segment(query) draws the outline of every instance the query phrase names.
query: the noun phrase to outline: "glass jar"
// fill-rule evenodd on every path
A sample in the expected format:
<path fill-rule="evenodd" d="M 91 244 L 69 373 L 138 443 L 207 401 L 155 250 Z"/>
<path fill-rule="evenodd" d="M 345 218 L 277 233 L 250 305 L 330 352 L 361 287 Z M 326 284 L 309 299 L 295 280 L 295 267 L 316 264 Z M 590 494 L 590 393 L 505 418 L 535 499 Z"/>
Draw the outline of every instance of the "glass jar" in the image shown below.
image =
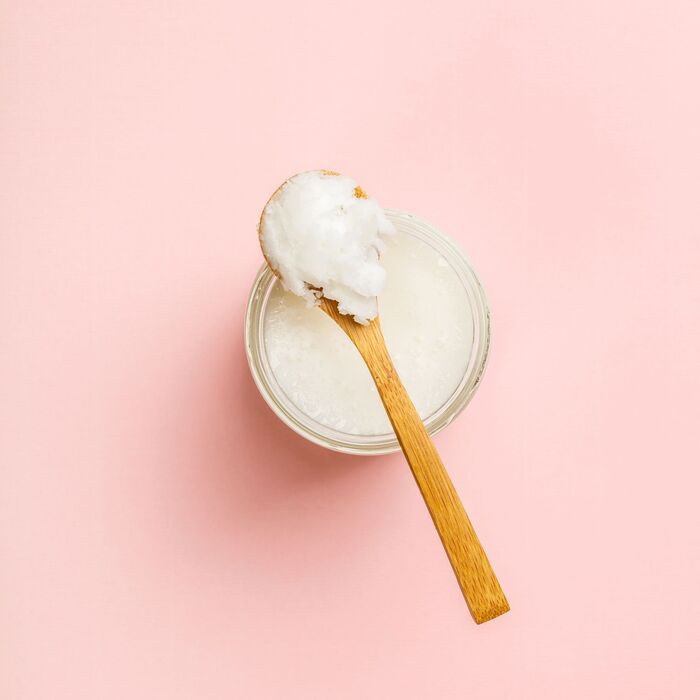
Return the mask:
<path fill-rule="evenodd" d="M 401 449 L 393 432 L 381 435 L 359 435 L 344 433 L 321 424 L 305 414 L 291 402 L 277 382 L 267 357 L 264 333 L 266 306 L 274 285 L 280 282 L 265 263 L 261 268 L 252 286 L 245 318 L 245 341 L 248 360 L 253 378 L 262 396 L 277 416 L 297 433 L 314 443 L 336 451 L 361 455 L 376 455 L 394 452 Z M 464 287 L 471 310 L 473 329 L 473 340 L 470 356 L 462 379 L 452 394 L 438 410 L 423 421 L 428 431 L 433 436 L 449 425 L 468 403 L 480 383 L 488 358 L 490 342 L 490 316 L 485 293 L 477 276 L 463 252 L 450 238 L 427 222 L 404 211 L 386 209 L 386 214 L 400 232 L 414 236 L 440 253 L 455 271 Z"/>

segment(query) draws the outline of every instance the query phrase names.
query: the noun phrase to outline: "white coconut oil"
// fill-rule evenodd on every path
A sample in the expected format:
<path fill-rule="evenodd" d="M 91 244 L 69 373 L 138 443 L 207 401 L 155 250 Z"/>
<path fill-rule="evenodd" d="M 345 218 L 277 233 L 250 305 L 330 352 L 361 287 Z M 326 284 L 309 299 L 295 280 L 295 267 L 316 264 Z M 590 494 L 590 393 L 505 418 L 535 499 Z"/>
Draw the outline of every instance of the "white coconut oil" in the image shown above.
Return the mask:
<path fill-rule="evenodd" d="M 309 305 L 317 304 L 320 296 L 337 301 L 339 313 L 352 315 L 355 321 L 364 324 L 377 316 L 377 298 L 384 288 L 386 272 L 380 260 L 387 239 L 396 231 L 379 204 L 368 196 L 355 180 L 337 173 L 316 170 L 300 173 L 288 179 L 273 195 L 264 208 L 259 225 L 259 238 L 267 261 L 288 290 L 304 298 Z"/>
<path fill-rule="evenodd" d="M 380 261 L 386 272 L 386 283 L 378 301 L 379 316 L 387 346 L 400 376 L 421 417 L 425 420 L 447 403 L 465 377 L 474 341 L 474 323 L 468 293 L 456 270 L 438 250 L 420 238 L 404 231 L 388 238 Z M 340 328 L 318 308 L 308 306 L 304 299 L 285 290 L 280 282 L 275 282 L 265 307 L 263 325 L 264 345 L 269 365 L 281 390 L 302 413 L 324 426 L 351 435 L 383 435 L 391 432 L 391 427 L 371 377 L 360 355 Z"/>

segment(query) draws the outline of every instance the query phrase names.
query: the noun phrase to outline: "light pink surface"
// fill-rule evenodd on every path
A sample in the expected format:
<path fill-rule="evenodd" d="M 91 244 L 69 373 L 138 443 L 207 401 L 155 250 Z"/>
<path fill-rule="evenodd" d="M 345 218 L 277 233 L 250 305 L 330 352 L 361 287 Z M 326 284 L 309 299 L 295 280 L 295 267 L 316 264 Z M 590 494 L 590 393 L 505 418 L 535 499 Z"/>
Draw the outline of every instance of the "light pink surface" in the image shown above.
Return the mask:
<path fill-rule="evenodd" d="M 698 13 L 693 2 L 389 2 L 246 4 L 208 0 L 117 2 L 4 0 L 0 15 L 0 691 L 3 700 L 257 698 L 685 699 L 698 697 L 700 303 L 698 199 Z M 350 173 L 386 205 L 413 211 L 444 228 L 465 247 L 488 288 L 494 319 L 493 353 L 485 381 L 468 411 L 436 440 L 511 601 L 512 613 L 485 626 L 473 626 L 409 472 L 399 456 L 371 459 L 340 456 L 307 444 L 282 425 L 258 397 L 243 357 L 242 320 L 248 288 L 260 262 L 254 229 L 261 204 L 285 176 L 315 166 Z"/>

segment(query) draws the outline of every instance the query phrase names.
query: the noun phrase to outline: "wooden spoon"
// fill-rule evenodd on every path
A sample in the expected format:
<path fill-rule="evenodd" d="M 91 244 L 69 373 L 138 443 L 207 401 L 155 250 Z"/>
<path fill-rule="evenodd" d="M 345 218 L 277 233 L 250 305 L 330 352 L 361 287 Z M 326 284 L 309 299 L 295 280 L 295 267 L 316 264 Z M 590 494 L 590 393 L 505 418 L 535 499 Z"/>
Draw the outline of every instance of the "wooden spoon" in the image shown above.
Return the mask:
<path fill-rule="evenodd" d="M 472 616 L 478 625 L 509 611 L 509 605 L 465 510 L 424 425 L 397 373 L 385 344 L 378 317 L 364 325 L 355 322 L 352 317 L 338 312 L 337 302 L 321 297 L 320 307 L 348 336 L 362 356 L 371 374 L 401 447 L 439 535 Z M 357 197 L 367 196 L 358 187 Z M 262 225 L 258 233 L 262 241 Z"/>

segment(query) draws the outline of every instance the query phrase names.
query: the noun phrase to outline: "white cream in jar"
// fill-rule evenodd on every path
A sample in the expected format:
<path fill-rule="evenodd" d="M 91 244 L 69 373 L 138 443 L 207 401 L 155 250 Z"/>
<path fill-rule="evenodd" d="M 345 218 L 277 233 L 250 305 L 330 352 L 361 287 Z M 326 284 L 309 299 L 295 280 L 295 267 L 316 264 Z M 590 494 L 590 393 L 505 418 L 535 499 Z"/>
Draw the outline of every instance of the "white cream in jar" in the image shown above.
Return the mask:
<path fill-rule="evenodd" d="M 398 371 L 431 436 L 449 424 L 469 402 L 480 382 L 487 360 L 490 341 L 490 318 L 485 295 L 478 279 L 461 249 L 432 225 L 408 213 L 390 209 L 384 211 L 397 233 L 386 240 L 380 261 L 387 273 L 385 286 L 378 299 L 379 316 L 387 345 Z M 400 449 L 366 365 L 347 337 L 321 309 L 307 306 L 305 300 L 286 291 L 267 265 L 262 267 L 253 285 L 246 314 L 246 348 L 252 375 L 263 398 L 281 420 L 306 439 L 331 449 L 356 454 L 382 454 Z"/>
<path fill-rule="evenodd" d="M 467 369 L 473 341 L 473 320 L 467 293 L 457 273 L 443 255 L 425 242 L 408 233 L 400 232 L 388 239 L 382 255 L 382 265 L 387 273 L 385 287 L 379 298 L 379 315 L 386 343 L 398 372 L 421 417 L 427 418 L 444 405 L 458 387 Z M 338 431 L 355 435 L 382 435 L 392 430 L 370 375 L 360 355 L 336 323 L 315 307 L 308 307 L 302 299 L 287 291 L 277 282 L 268 300 L 264 321 L 265 348 L 270 366 L 281 389 L 297 408 L 318 423 Z"/>

